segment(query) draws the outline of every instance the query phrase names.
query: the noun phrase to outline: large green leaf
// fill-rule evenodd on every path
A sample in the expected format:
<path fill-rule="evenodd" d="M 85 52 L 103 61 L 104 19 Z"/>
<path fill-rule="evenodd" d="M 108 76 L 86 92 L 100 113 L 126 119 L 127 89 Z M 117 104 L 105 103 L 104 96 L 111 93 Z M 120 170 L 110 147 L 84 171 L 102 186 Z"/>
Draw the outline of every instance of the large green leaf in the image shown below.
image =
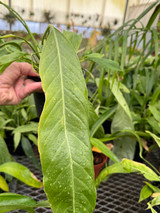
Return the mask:
<path fill-rule="evenodd" d="M 5 212 L 7 212 L 18 209 L 23 209 L 31 213 L 35 212 L 34 211 L 34 209 L 32 208 L 36 207 L 37 204 L 35 200 L 27 196 L 22 195 L 13 193 L 4 193 L 0 194 L 0 213 Z"/>
<path fill-rule="evenodd" d="M 40 63 L 40 74 L 43 88 L 45 92 L 46 100 L 40 120 L 39 129 L 39 136 L 38 141 L 42 166 L 44 184 L 44 188 L 52 209 L 54 213 L 65 212 L 75 213 L 92 212 L 94 208 L 96 199 L 96 193 L 94 179 L 93 162 L 91 149 L 91 145 L 89 140 L 88 113 L 88 104 L 86 86 L 80 66 L 79 61 L 74 49 L 68 40 L 57 30 L 53 28 L 42 51 Z"/>
<path fill-rule="evenodd" d="M 42 183 L 33 175 L 34 174 L 30 172 L 30 170 L 21 164 L 14 162 L 10 162 L 2 164 L 0 166 L 0 172 L 3 172 L 8 174 L 18 179 L 28 185 L 33 187 L 40 188 L 42 187 Z"/>

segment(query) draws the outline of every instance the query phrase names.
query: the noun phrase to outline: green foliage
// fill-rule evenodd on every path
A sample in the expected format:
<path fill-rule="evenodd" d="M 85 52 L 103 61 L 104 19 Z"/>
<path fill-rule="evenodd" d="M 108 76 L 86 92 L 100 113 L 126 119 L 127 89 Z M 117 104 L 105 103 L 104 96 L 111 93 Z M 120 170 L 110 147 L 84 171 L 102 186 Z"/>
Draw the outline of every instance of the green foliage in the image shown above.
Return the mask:
<path fill-rule="evenodd" d="M 37 114 L 35 109 L 35 105 L 33 102 L 32 95 L 21 102 L 19 105 L 15 106 L 0 106 L 1 120 L 2 120 L 0 128 L 1 134 L 4 138 L 4 139 L 8 136 L 12 137 L 13 134 L 13 137 L 15 151 L 18 146 L 21 140 L 22 136 L 23 135 L 27 137 L 34 143 L 36 143 L 34 136 L 35 135 L 36 137 L 38 130 L 38 123 L 34 121 L 37 117 Z M 31 136 L 30 138 L 31 132 L 33 136 Z"/>
<path fill-rule="evenodd" d="M 105 118 L 111 122 L 111 127 L 116 126 L 116 130 L 111 130 L 112 134 L 108 137 L 104 137 L 101 141 L 109 140 L 109 138 L 115 138 L 113 142 L 114 144 L 113 152 L 121 159 L 125 157 L 133 159 L 135 151 L 135 146 L 137 139 L 131 135 L 126 135 L 122 131 L 127 128 L 133 131 L 137 131 L 137 134 L 144 131 L 143 138 L 138 140 L 142 150 L 142 145 L 141 140 L 152 140 L 154 134 L 154 140 L 158 141 L 159 137 L 159 114 L 158 112 L 160 108 L 158 104 L 160 75 L 159 66 L 160 58 L 158 54 L 159 48 L 158 32 L 152 26 L 158 14 L 159 8 L 159 0 L 150 5 L 136 20 L 130 20 L 111 34 L 105 37 L 101 44 L 91 52 L 87 52 L 83 54 L 84 60 L 92 60 L 92 66 L 88 65 L 87 73 L 90 73 L 90 80 L 87 75 L 87 82 L 94 84 L 97 88 L 92 94 L 90 99 L 99 117 L 101 117 L 105 109 L 110 110 L 116 105 L 121 105 L 121 112 L 114 112 L 113 115 Z M 147 26 L 137 25 L 146 14 L 155 7 L 155 9 L 148 22 Z M 98 124 L 98 122 L 93 125 L 94 129 L 91 129 L 91 135 L 92 132 Z M 150 33 L 151 37 L 149 39 L 148 37 Z M 120 132 L 118 137 L 117 131 Z M 99 124 L 103 124 L 104 120 Z"/>

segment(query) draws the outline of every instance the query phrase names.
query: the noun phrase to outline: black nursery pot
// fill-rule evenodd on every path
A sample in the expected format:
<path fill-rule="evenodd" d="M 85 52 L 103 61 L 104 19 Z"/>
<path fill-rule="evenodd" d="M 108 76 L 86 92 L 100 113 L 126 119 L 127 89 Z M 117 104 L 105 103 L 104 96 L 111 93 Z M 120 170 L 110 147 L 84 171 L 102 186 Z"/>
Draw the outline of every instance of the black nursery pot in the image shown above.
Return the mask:
<path fill-rule="evenodd" d="M 10 153 L 10 154 L 15 155 L 21 156 L 25 155 L 21 145 L 20 143 L 16 150 L 14 148 L 13 136 L 11 131 L 8 131 L 5 138 L 5 141 L 7 145 L 8 149 Z"/>
<path fill-rule="evenodd" d="M 34 97 L 36 108 L 38 118 L 40 118 L 43 108 L 45 100 L 45 96 L 43 92 L 41 93 L 37 93 L 39 92 L 35 93 L 34 92 Z"/>
<path fill-rule="evenodd" d="M 104 127 L 105 134 L 110 134 L 111 132 L 111 121 L 110 120 L 106 120 L 103 124 L 103 129 Z"/>
<path fill-rule="evenodd" d="M 34 97 L 36 108 L 38 118 L 40 118 L 43 108 L 45 100 L 45 96 L 43 92 L 35 92 L 34 95 Z M 28 78 L 36 82 L 40 82 L 41 81 L 40 77 L 30 76 Z"/>

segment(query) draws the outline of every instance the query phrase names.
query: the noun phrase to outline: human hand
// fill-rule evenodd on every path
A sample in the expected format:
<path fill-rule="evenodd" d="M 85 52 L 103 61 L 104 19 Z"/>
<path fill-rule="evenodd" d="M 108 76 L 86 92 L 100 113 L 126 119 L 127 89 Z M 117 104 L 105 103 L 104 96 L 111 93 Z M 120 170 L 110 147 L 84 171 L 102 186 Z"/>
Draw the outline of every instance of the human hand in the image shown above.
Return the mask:
<path fill-rule="evenodd" d="M 0 75 L 0 105 L 15 105 L 21 103 L 19 102 L 33 92 L 42 91 L 42 87 L 41 82 L 36 82 L 26 77 L 31 76 L 36 77 L 40 76 L 35 72 L 33 70 L 31 65 L 27 63 L 23 62 L 14 62 L 9 66 L 8 66 L 4 72 Z"/>

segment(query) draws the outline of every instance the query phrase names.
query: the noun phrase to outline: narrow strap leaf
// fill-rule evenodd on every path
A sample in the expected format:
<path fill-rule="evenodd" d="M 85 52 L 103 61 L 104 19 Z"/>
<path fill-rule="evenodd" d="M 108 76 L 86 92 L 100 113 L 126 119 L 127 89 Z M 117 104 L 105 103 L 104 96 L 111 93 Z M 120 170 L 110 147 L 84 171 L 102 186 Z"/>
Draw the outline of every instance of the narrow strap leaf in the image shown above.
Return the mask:
<path fill-rule="evenodd" d="M 104 122 L 106 120 L 111 116 L 112 116 L 115 111 L 116 111 L 116 107 L 113 107 L 113 108 L 106 110 L 107 111 L 102 114 L 102 116 L 101 114 L 92 126 L 90 130 L 90 137 L 93 137 L 96 132 Z"/>
<path fill-rule="evenodd" d="M 96 147 L 104 154 L 112 160 L 117 163 L 120 162 L 119 160 L 113 152 L 106 146 L 104 146 L 106 145 L 102 143 L 104 142 L 102 142 L 96 138 L 90 138 L 91 144 Z"/>
<path fill-rule="evenodd" d="M 121 70 L 124 70 L 125 63 L 126 59 L 127 49 L 127 43 L 128 35 L 128 31 L 124 31 L 123 40 L 122 50 L 121 63 Z"/>

